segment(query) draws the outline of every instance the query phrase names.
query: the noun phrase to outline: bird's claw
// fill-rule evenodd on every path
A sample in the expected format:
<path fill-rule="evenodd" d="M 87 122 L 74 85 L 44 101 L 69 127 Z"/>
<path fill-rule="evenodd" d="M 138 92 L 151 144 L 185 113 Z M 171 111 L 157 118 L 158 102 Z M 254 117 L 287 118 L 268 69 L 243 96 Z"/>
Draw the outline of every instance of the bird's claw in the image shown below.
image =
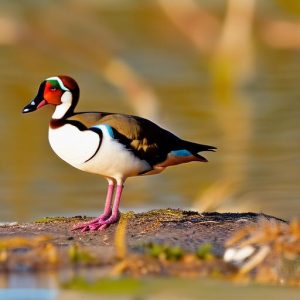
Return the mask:
<path fill-rule="evenodd" d="M 105 219 L 101 217 L 99 217 L 88 222 L 79 224 L 72 228 L 73 231 L 78 230 L 82 231 L 80 232 L 92 231 L 103 230 L 105 229 L 112 224 L 116 223 L 118 221 L 119 217 L 117 216 L 110 216 L 110 217 Z"/>

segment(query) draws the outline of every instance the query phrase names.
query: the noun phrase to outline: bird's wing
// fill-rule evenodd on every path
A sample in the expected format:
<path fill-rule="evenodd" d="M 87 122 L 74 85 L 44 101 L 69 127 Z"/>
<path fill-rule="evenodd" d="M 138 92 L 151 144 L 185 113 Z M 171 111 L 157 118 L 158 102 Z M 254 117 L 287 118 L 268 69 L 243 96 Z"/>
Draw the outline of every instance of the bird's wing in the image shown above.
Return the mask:
<path fill-rule="evenodd" d="M 108 125 L 112 130 L 114 138 L 124 145 L 128 149 L 141 159 L 145 160 L 152 166 L 166 167 L 172 165 L 193 161 L 207 161 L 204 157 L 198 154 L 198 152 L 205 151 L 214 151 L 216 148 L 212 146 L 204 145 L 183 140 L 179 138 L 170 132 L 160 127 L 149 120 L 140 117 L 122 114 L 112 113 L 93 112 L 95 113 L 77 113 L 68 119 L 79 122 L 89 129 L 98 125 Z"/>
<path fill-rule="evenodd" d="M 169 152 L 174 148 L 179 148 L 175 146 L 181 140 L 171 133 L 148 120 L 140 117 L 122 114 L 106 113 L 78 113 L 67 119 L 70 120 L 82 123 L 85 127 L 90 128 L 101 124 L 110 126 L 114 133 L 114 138 L 117 139 L 140 158 L 146 160 L 150 165 L 154 165 L 165 160 Z"/>

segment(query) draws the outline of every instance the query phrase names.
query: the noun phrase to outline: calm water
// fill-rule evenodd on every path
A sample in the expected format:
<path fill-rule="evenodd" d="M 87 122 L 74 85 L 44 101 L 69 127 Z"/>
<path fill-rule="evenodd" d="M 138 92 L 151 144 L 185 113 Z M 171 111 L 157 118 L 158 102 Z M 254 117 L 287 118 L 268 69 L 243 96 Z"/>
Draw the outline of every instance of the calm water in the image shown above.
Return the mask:
<path fill-rule="evenodd" d="M 143 210 L 154 207 L 192 207 L 226 211 L 261 211 L 286 218 L 300 217 L 300 88 L 300 51 L 276 50 L 265 46 L 254 36 L 252 73 L 244 85 L 224 100 L 213 83 L 213 75 L 211 69 L 211 56 L 201 54 L 175 27 L 157 6 L 143 5 L 98 5 L 92 1 L 81 6 L 79 1 L 61 1 L 59 5 L 51 1 L 1 1 L 0 20 L 4 29 L 0 29 L 0 93 L 1 99 L 0 122 L 1 150 L 0 169 L 0 221 L 28 221 L 38 217 L 54 215 L 98 214 L 102 208 L 106 189 L 106 181 L 99 177 L 76 170 L 57 158 L 48 145 L 47 136 L 48 121 L 52 112 L 51 108 L 45 108 L 32 114 L 22 115 L 21 110 L 35 94 L 39 84 L 45 78 L 59 74 L 68 74 L 77 79 L 81 88 L 81 99 L 78 110 L 92 110 L 122 112 L 142 115 L 150 118 L 183 138 L 217 146 L 220 151 L 206 154 L 209 164 L 194 163 L 170 168 L 159 176 L 128 179 L 121 207 L 128 209 Z M 133 101 L 114 81 L 120 73 L 112 74 L 112 80 L 106 64 L 114 56 L 128 65 L 155 92 L 156 98 Z M 211 205 L 207 204 L 211 199 L 215 199 Z"/>
<path fill-rule="evenodd" d="M 247 300 L 258 299 L 268 299 L 281 300 L 288 296 L 289 300 L 295 300 L 299 299 L 299 289 L 288 287 L 246 285 L 215 280 L 200 280 L 176 278 L 171 279 L 167 278 L 127 279 L 129 286 L 124 292 L 124 281 L 120 283 L 122 279 L 113 278 L 110 282 L 104 279 L 106 283 L 102 284 L 103 288 L 102 293 L 99 287 L 96 294 L 92 287 L 90 291 L 66 290 L 60 289 L 56 277 L 49 275 L 41 275 L 41 278 L 34 277 L 27 274 L 27 276 L 13 275 L 8 282 L 9 289 L 0 289 L 0 299 L 11 300 L 64 300 L 69 299 L 76 300 L 85 299 L 89 300 L 104 299 L 110 300 L 117 299 L 157 299 L 161 300 L 170 299 L 199 299 L 214 300 L 221 299 L 228 300 L 243 299 Z M 118 288 L 119 283 L 122 286 L 123 294 Z M 23 283 L 32 284 L 30 289 Z M 97 281 L 92 278 L 91 282 Z M 2 282 L 0 277 L 0 287 Z"/>

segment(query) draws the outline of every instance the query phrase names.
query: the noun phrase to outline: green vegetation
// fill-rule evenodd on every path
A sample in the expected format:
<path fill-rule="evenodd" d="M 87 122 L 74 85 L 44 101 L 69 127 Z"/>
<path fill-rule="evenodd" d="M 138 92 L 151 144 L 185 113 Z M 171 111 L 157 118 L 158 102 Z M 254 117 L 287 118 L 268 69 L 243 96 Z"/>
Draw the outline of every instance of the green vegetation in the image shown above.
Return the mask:
<path fill-rule="evenodd" d="M 174 209 L 168 208 L 166 209 L 158 209 L 152 210 L 144 214 L 147 216 L 167 215 L 170 216 L 182 217 L 184 213 L 183 211 L 179 209 Z"/>
<path fill-rule="evenodd" d="M 43 223 L 60 222 L 68 222 L 79 221 L 83 221 L 87 220 L 87 218 L 86 216 L 82 216 L 68 217 L 56 216 L 58 217 L 45 217 L 35 220 L 34 223 Z"/>
<path fill-rule="evenodd" d="M 80 277 L 76 277 L 69 282 L 62 285 L 63 288 L 68 289 L 76 289 L 85 291 L 90 292 L 95 292 L 105 294 L 135 294 L 141 291 L 143 287 L 143 285 L 140 280 L 135 279 L 131 278 L 118 278 L 114 279 L 110 278 L 102 278 L 98 280 L 93 282 L 89 282 L 85 279 Z"/>
<path fill-rule="evenodd" d="M 181 259 L 184 254 L 184 252 L 182 248 L 178 246 L 171 246 L 159 244 L 151 243 L 148 244 L 144 246 L 147 254 L 153 257 L 158 258 L 175 261 Z"/>
<path fill-rule="evenodd" d="M 196 256 L 200 259 L 207 260 L 213 258 L 214 254 L 213 256 L 212 250 L 213 248 L 211 244 L 209 243 L 204 243 L 197 248 L 196 252 Z"/>
<path fill-rule="evenodd" d="M 197 258 L 203 260 L 208 260 L 214 258 L 214 255 L 212 251 L 213 247 L 210 243 L 205 243 L 199 246 L 196 251 L 195 253 L 188 253 L 185 251 L 179 246 L 171 246 L 163 244 L 152 243 L 148 243 L 143 246 L 144 250 L 145 250 L 146 254 L 150 255 L 151 257 L 175 261 L 182 259 L 185 255 L 189 254 L 196 255 Z"/>

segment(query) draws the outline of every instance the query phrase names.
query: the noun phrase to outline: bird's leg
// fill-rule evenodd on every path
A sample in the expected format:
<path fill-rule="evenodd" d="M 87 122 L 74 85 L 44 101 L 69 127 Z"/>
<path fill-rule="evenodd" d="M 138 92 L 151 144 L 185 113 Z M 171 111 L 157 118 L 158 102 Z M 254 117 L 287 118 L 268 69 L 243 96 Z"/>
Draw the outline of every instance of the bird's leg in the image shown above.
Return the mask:
<path fill-rule="evenodd" d="M 100 220 L 105 220 L 111 216 L 112 212 L 111 208 L 112 204 L 112 200 L 115 184 L 113 180 L 108 178 L 107 177 L 108 182 L 108 186 L 107 193 L 106 197 L 104 210 L 102 214 L 97 218 L 95 219 Z"/>
<path fill-rule="evenodd" d="M 123 189 L 123 185 L 124 181 L 117 181 L 117 185 L 115 197 L 111 215 L 110 216 L 110 217 L 104 220 L 99 220 L 96 222 L 94 222 L 83 228 L 82 229 L 81 231 L 85 231 L 89 230 L 93 231 L 98 230 L 102 230 L 106 228 L 110 225 L 117 222 L 119 218 L 119 209 L 120 201 Z"/>
<path fill-rule="evenodd" d="M 73 228 L 73 230 L 77 230 L 86 231 L 92 229 L 91 227 L 94 225 L 100 224 L 98 223 L 102 221 L 103 221 L 107 219 L 111 216 L 112 213 L 111 208 L 112 200 L 115 184 L 113 180 L 108 178 L 107 177 L 108 182 L 108 186 L 106 198 L 105 202 L 105 206 L 104 210 L 102 214 L 96 218 L 92 219 L 91 221 L 79 224 Z"/>
<path fill-rule="evenodd" d="M 106 228 L 110 225 L 117 222 L 119 218 L 119 208 L 122 192 L 124 187 L 123 182 L 122 183 L 117 185 L 116 193 L 114 202 L 111 216 L 100 224 L 100 226 L 96 229 L 98 230 L 102 230 Z"/>

